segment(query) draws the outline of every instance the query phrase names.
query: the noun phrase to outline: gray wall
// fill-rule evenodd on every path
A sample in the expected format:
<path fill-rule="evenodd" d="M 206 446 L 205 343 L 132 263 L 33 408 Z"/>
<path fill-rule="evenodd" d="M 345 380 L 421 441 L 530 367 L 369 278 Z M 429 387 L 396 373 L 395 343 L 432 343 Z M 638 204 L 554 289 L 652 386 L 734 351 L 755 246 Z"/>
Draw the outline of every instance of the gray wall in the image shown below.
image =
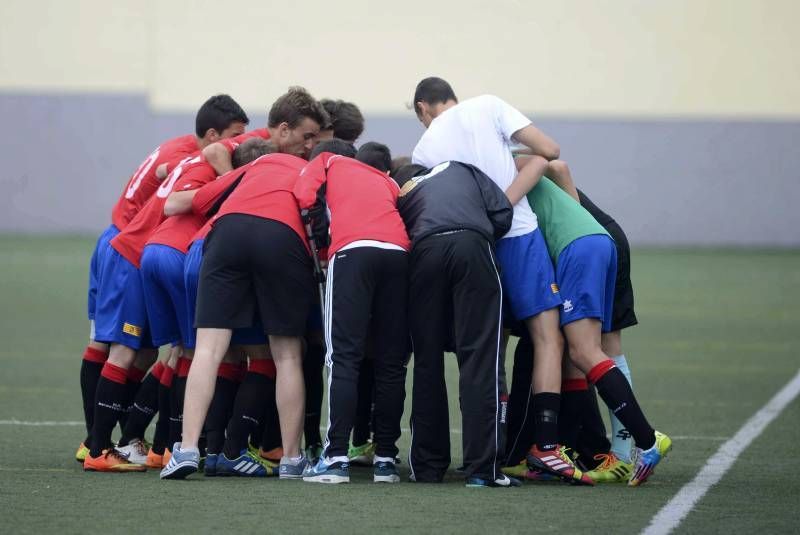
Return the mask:
<path fill-rule="evenodd" d="M 535 123 L 557 139 L 580 187 L 599 205 L 621 223 L 634 245 L 721 245 L 800 246 L 800 215 L 795 206 L 800 200 L 800 153 L 792 144 L 800 139 L 800 122 L 712 120 L 662 120 L 569 119 L 537 118 Z M 110 210 L 131 172 L 156 145 L 166 139 L 193 130 L 192 114 L 153 114 L 144 96 L 62 95 L 23 95 L 0 93 L 0 116 L 4 120 L 0 156 L 4 163 L 0 179 L 0 232 L 97 232 L 109 223 Z M 409 154 L 422 130 L 410 111 L 407 116 L 367 116 L 367 130 L 361 140 L 378 140 L 389 144 L 396 155 Z M 263 126 L 265 110 L 250 110 L 252 126 Z"/>

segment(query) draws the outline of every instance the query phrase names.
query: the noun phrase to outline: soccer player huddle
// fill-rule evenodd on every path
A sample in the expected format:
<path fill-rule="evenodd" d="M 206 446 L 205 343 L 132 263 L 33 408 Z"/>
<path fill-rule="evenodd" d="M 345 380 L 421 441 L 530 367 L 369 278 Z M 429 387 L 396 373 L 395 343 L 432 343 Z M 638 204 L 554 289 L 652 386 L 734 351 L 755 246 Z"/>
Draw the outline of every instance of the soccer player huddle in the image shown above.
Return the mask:
<path fill-rule="evenodd" d="M 444 368 L 445 351 L 456 353 L 464 464 L 457 469 L 470 487 L 513 487 L 523 479 L 590 485 L 601 482 L 644 483 L 671 447 L 671 439 L 650 426 L 633 393 L 620 330 L 635 324 L 627 239 L 619 225 L 578 190 L 556 143 L 501 98 L 485 95 L 459 102 L 449 83 L 433 76 L 417 84 L 412 106 L 426 130 L 410 157 L 393 158 L 387 146 L 373 141 L 355 146 L 365 126 L 361 112 L 352 102 L 314 99 L 306 90 L 293 86 L 270 107 L 266 128 L 245 132 L 249 117 L 229 95 L 212 96 L 197 112 L 195 133 L 170 140 L 157 147 L 134 172 L 112 212 L 112 224 L 100 235 L 91 261 L 89 295 L 90 342 L 84 353 L 80 375 L 87 434 L 76 455 L 86 471 L 137 472 L 158 468 L 162 479 L 182 479 L 201 470 L 208 476 L 273 477 L 321 483 L 349 483 L 351 465 L 371 465 L 375 482 L 397 483 L 407 366 L 413 356 L 409 481 L 441 483 L 451 462 L 449 414 Z M 510 396 L 506 388 L 505 352 L 510 332 L 521 337 L 515 352 Z M 608 441 L 594 390 L 609 408 L 612 432 Z M 327 381 L 327 423 L 321 436 L 323 381 Z M 144 433 L 157 415 L 152 443 Z M 122 436 L 116 445 L 110 437 L 119 424 Z"/>

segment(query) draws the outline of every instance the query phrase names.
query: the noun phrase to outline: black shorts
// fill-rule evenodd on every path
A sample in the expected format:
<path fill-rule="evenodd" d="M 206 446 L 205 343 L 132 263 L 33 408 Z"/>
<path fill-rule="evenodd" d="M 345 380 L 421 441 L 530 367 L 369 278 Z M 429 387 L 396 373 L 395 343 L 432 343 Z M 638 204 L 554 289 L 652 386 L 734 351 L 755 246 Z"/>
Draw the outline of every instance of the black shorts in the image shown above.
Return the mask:
<path fill-rule="evenodd" d="M 630 275 L 630 248 L 627 238 L 622 229 L 616 222 L 611 222 L 604 226 L 615 242 L 617 250 L 617 269 L 611 327 L 611 331 L 616 331 L 639 324 L 634 311 L 634 295 Z"/>
<path fill-rule="evenodd" d="M 195 323 L 196 328 L 221 328 L 234 329 L 253 326 L 255 316 L 259 316 L 266 334 L 282 336 L 303 336 L 306 329 L 306 322 L 315 294 L 312 261 L 300 237 L 289 227 L 277 221 L 244 214 L 228 214 L 219 219 L 206 239 L 204 255 L 200 272 Z"/>

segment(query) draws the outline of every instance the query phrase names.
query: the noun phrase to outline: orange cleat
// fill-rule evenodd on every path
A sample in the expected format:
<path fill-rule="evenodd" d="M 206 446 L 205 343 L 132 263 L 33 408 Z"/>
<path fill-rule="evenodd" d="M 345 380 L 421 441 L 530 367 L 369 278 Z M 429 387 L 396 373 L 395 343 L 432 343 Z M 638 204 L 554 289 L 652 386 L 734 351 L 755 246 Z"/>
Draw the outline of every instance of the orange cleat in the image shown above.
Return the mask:
<path fill-rule="evenodd" d="M 283 451 L 282 447 L 278 447 L 265 452 L 263 449 L 259 448 L 259 456 L 263 458 L 276 463 L 280 463 L 280 461 L 283 456 Z"/>
<path fill-rule="evenodd" d="M 129 462 L 126 458 L 113 448 L 110 448 L 103 451 L 103 453 L 97 457 L 92 457 L 90 453 L 87 455 L 83 466 L 85 471 L 110 472 L 143 472 L 147 470 L 146 466 L 136 464 Z"/>
<path fill-rule="evenodd" d="M 162 467 L 165 467 L 168 463 L 171 457 L 171 453 L 169 449 L 170 448 L 165 448 L 164 453 L 162 457 Z"/>
<path fill-rule="evenodd" d="M 145 466 L 149 468 L 161 470 L 166 464 L 163 460 L 163 455 L 160 455 L 154 452 L 154 451 L 151 447 L 148 451 Z"/>

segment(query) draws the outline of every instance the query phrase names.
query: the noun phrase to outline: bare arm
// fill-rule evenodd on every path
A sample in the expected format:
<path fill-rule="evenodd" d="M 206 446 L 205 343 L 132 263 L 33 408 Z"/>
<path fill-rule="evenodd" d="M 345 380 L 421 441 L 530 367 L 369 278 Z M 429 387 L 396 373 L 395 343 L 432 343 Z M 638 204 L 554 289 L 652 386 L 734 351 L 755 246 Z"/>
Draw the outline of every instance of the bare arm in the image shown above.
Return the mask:
<path fill-rule="evenodd" d="M 167 198 L 164 208 L 164 215 L 170 217 L 175 215 L 188 213 L 192 211 L 192 201 L 198 190 L 195 190 L 172 192 Z"/>
<path fill-rule="evenodd" d="M 580 203 L 577 189 L 572 178 L 569 168 L 565 162 L 561 160 L 554 160 L 549 163 L 545 175 L 563 190 Z"/>
<path fill-rule="evenodd" d="M 168 163 L 165 162 L 158 166 L 156 170 L 156 177 L 158 181 L 162 181 L 167 177 L 168 173 Z"/>
<path fill-rule="evenodd" d="M 521 143 L 530 149 L 533 155 L 538 155 L 549 161 L 557 159 L 560 154 L 560 147 L 555 141 L 539 129 L 531 124 L 518 130 L 512 135 L 512 139 L 517 142 Z"/>
<path fill-rule="evenodd" d="M 505 192 L 511 204 L 516 205 L 520 200 L 526 196 L 528 192 L 536 186 L 544 173 L 548 166 L 547 160 L 540 156 L 525 156 L 517 158 L 518 174 Z"/>
<path fill-rule="evenodd" d="M 232 170 L 232 155 L 221 143 L 213 143 L 212 144 L 204 148 L 202 152 L 203 156 L 206 160 L 216 171 L 218 175 L 222 175 Z"/>

